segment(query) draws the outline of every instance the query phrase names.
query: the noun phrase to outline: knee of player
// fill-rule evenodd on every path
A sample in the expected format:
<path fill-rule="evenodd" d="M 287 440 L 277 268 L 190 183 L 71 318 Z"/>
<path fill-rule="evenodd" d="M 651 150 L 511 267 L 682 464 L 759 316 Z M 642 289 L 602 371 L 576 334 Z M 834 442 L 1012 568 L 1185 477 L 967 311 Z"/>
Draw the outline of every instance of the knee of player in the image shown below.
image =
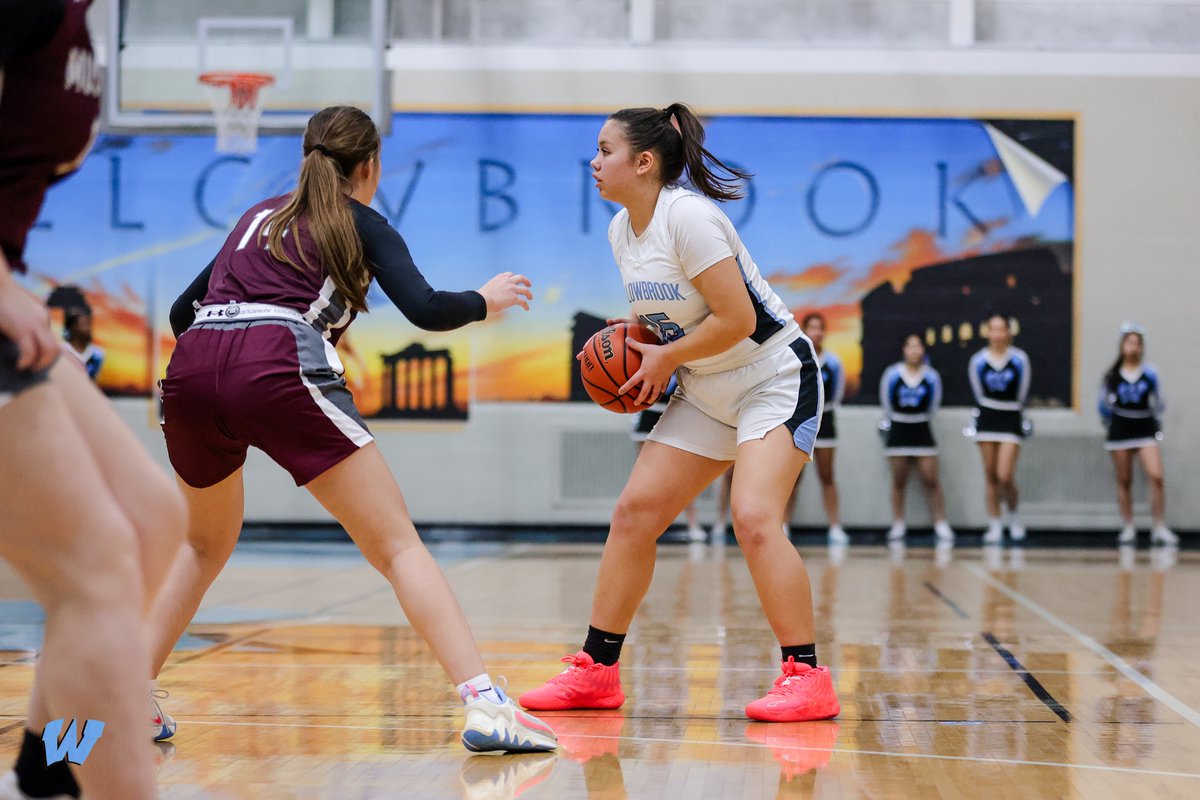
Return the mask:
<path fill-rule="evenodd" d="M 654 527 L 654 520 L 657 515 L 656 509 L 660 507 L 661 503 L 655 503 L 652 499 L 640 494 L 625 492 L 618 498 L 612 517 L 611 535 L 617 535 L 636 534 L 642 532 L 649 527 Z"/>
<path fill-rule="evenodd" d="M 131 604 L 141 607 L 144 588 L 136 533 L 131 522 L 118 513 L 95 516 L 91 525 L 78 529 L 74 541 L 64 548 L 55 562 L 58 575 L 44 587 L 51 605 L 57 602 L 81 602 L 93 608 L 108 608 Z"/>
<path fill-rule="evenodd" d="M 736 537 L 743 550 L 759 546 L 772 534 L 779 534 L 780 522 L 759 503 L 753 501 L 739 502 L 735 500 L 732 505 L 732 520 Z"/>

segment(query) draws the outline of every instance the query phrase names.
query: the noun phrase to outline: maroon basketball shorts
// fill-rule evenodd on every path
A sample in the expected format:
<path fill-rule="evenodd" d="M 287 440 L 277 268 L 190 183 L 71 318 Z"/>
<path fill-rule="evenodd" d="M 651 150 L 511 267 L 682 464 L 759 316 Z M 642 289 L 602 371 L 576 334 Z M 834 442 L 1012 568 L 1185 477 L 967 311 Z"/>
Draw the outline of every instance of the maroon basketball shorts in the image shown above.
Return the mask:
<path fill-rule="evenodd" d="M 162 384 L 163 427 L 170 460 L 178 475 L 191 487 L 204 488 L 220 482 L 243 465 L 249 445 L 260 449 L 291 474 L 300 487 L 374 440 L 353 403 L 336 357 L 320 334 L 306 323 L 287 320 L 255 320 L 196 324 L 180 336 Z"/>
<path fill-rule="evenodd" d="M 19 355 L 17 344 L 0 333 L 0 407 L 2 407 L 22 392 L 47 381 L 49 370 L 18 370 L 16 366 Z"/>

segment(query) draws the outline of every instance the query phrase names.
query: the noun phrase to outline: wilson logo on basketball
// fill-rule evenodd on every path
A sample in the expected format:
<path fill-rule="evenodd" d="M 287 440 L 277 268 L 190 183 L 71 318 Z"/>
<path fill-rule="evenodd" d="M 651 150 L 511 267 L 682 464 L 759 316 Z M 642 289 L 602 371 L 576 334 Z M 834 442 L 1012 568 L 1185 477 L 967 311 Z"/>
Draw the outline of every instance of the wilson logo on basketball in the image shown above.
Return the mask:
<path fill-rule="evenodd" d="M 598 404 L 608 410 L 618 413 L 632 413 L 645 409 L 648 405 L 636 403 L 636 398 L 640 391 L 640 384 L 631 387 L 629 391 L 621 393 L 621 388 L 638 370 L 642 360 L 639 351 L 628 345 L 627 337 L 644 344 L 658 344 L 659 340 L 656 334 L 646 326 L 617 323 L 599 331 L 589 339 L 583 350 L 581 376 L 588 395 Z"/>

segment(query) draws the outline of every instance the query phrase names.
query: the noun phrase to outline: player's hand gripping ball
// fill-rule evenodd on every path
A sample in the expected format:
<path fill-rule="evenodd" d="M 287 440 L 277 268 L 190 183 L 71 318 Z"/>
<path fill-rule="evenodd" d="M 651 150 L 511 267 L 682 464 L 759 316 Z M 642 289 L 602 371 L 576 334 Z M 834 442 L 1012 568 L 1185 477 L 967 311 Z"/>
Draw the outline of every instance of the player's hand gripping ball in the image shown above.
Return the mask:
<path fill-rule="evenodd" d="M 599 331 L 587 342 L 579 358 L 583 383 L 591 399 L 608 410 L 618 413 L 634 413 L 647 409 L 651 404 L 638 405 L 636 399 L 641 390 L 640 385 L 632 388 L 622 396 L 618 391 L 641 366 L 642 356 L 625 342 L 627 337 L 645 344 L 660 344 L 658 337 L 649 327 L 619 321 Z"/>

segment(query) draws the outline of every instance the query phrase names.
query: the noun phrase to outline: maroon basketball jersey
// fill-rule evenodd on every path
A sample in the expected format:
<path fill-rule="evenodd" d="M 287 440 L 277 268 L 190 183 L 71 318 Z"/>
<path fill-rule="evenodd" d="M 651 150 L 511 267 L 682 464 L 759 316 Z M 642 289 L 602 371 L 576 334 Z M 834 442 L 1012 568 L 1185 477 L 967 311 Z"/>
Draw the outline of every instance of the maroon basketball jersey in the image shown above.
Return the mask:
<path fill-rule="evenodd" d="M 24 271 L 22 256 L 28 232 L 36 221 L 48 186 L 77 169 L 87 152 L 96 133 L 104 74 L 94 57 L 85 18 L 92 0 L 69 0 L 55 35 L 43 46 L 4 65 L 2 91 L 0 95 L 0 213 L 0 247 L 15 270 Z"/>
<path fill-rule="evenodd" d="M 233 302 L 264 303 L 286 307 L 300 312 L 334 344 L 355 316 L 322 267 L 319 252 L 309 233 L 303 216 L 290 226 L 283 240 L 285 251 L 300 269 L 276 259 L 267 248 L 263 227 L 269 215 L 286 204 L 290 196 L 283 195 L 260 202 L 244 213 L 231 232 L 216 258 L 202 305 Z M 300 247 L 307 256 L 307 262 L 301 259 Z"/>

